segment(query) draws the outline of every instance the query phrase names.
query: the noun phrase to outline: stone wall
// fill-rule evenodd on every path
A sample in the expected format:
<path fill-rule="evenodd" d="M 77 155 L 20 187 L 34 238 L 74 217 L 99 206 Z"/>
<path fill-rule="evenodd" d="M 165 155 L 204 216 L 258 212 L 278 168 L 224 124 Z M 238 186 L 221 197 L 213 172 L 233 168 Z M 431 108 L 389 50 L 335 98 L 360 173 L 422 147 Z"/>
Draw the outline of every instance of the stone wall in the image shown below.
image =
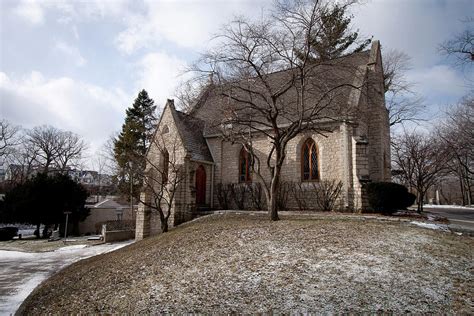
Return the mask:
<path fill-rule="evenodd" d="M 301 183 L 301 156 L 303 143 L 309 138 L 314 140 L 318 149 L 318 167 L 321 180 L 332 180 L 344 182 L 344 155 L 349 154 L 344 150 L 343 133 L 339 124 L 331 124 L 326 127 L 332 132 L 328 132 L 323 135 L 309 132 L 299 135 L 289 142 L 287 146 L 287 152 L 285 162 L 282 168 L 282 172 L 281 181 L 291 183 Z M 242 148 L 241 144 L 222 141 L 219 137 L 208 138 L 209 147 L 215 160 L 215 186 L 219 183 L 239 183 L 239 155 Z M 270 173 L 266 165 L 266 157 L 271 148 L 271 144 L 269 139 L 265 137 L 256 135 L 252 141 L 254 150 L 262 164 L 261 167 L 261 173 L 264 179 L 268 182 L 270 178 Z M 315 204 L 314 195 L 310 193 L 314 182 L 304 182 L 303 188 L 307 189 L 307 204 L 314 207 Z M 291 194 L 289 194 L 288 208 L 296 209 L 298 205 Z M 214 205 L 219 206 L 217 194 L 214 194 Z M 344 197 L 341 193 L 340 208 L 344 207 Z M 258 177 L 254 174 L 252 177 L 253 182 L 258 182 Z M 224 163 L 225 168 L 221 168 Z"/>
<path fill-rule="evenodd" d="M 166 148 L 168 152 L 170 161 L 177 164 L 183 172 L 187 172 L 188 159 L 186 155 L 187 154 L 182 142 L 173 117 L 174 106 L 172 102 L 168 102 L 162 114 L 154 136 L 154 141 L 151 145 L 147 155 L 147 159 L 153 162 L 153 166 L 162 166 L 163 156 L 160 149 Z M 162 230 L 158 213 L 140 203 L 137 211 L 136 234 L 136 239 L 139 240 L 158 233 Z M 188 218 L 182 216 L 183 206 L 184 203 L 184 210 L 189 202 L 188 190 L 189 180 L 186 175 L 184 182 L 179 185 L 175 199 L 179 201 L 179 209 L 176 213 L 176 207 L 172 207 L 170 218 L 168 223 L 170 228 L 180 223 Z M 153 193 L 149 190 L 145 190 L 141 195 L 141 200 L 151 204 L 153 198 Z M 147 169 L 151 168 L 151 172 L 153 172 L 153 167 L 147 163 Z M 156 186 L 160 186 L 162 181 L 157 181 Z M 171 171 L 169 177 L 173 176 Z"/>
<path fill-rule="evenodd" d="M 105 243 L 110 242 L 123 241 L 133 239 L 135 236 L 135 231 L 131 230 L 123 230 L 121 231 L 105 231 L 103 234 L 103 240 Z"/>
<path fill-rule="evenodd" d="M 368 81 L 366 102 L 368 107 L 367 123 L 368 127 L 369 151 L 369 157 L 370 179 L 373 181 L 390 181 L 391 177 L 390 158 L 390 135 L 388 115 L 388 111 L 385 106 L 385 102 L 381 53 L 379 45 L 373 45 L 371 53 L 371 62 L 368 67 L 367 82 Z"/>

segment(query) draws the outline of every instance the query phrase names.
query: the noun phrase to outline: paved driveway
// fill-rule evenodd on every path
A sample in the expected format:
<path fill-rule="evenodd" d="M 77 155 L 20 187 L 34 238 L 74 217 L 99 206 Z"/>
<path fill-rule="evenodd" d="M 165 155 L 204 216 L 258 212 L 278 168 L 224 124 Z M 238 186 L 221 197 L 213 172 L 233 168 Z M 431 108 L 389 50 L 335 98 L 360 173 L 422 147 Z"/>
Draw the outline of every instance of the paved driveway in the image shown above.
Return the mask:
<path fill-rule="evenodd" d="M 83 245 L 66 246 L 55 251 L 39 253 L 28 253 L 24 252 L 0 250 L 0 315 L 9 315 L 15 312 L 24 300 L 36 286 L 56 271 L 79 260 L 103 253 L 112 251 L 127 245 L 132 242 L 121 242 L 123 243 L 107 244 L 87 247 Z"/>
<path fill-rule="evenodd" d="M 456 230 L 462 230 L 469 231 L 474 233 L 474 208 L 451 207 L 449 206 L 444 207 L 440 206 L 433 207 L 427 206 L 423 208 L 425 211 L 439 216 L 446 217 L 450 221 L 449 228 Z"/>

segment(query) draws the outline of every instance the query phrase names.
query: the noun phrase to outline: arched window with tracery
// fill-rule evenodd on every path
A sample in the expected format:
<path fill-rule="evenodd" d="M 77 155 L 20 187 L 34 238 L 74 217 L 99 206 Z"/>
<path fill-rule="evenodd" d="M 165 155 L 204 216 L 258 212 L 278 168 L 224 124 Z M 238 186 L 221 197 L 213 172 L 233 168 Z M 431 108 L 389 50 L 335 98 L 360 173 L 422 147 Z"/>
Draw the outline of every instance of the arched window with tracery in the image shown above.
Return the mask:
<path fill-rule="evenodd" d="M 168 180 L 169 166 L 169 154 L 167 150 L 166 149 L 161 153 L 162 165 L 162 183 L 165 184 L 166 184 Z"/>
<path fill-rule="evenodd" d="M 318 150 L 314 140 L 308 138 L 304 143 L 302 148 L 301 159 L 302 181 L 313 181 L 319 179 L 318 156 Z"/>
<path fill-rule="evenodd" d="M 242 147 L 239 157 L 239 182 L 250 182 L 251 180 L 251 159 L 250 154 L 246 151 L 244 147 Z"/>

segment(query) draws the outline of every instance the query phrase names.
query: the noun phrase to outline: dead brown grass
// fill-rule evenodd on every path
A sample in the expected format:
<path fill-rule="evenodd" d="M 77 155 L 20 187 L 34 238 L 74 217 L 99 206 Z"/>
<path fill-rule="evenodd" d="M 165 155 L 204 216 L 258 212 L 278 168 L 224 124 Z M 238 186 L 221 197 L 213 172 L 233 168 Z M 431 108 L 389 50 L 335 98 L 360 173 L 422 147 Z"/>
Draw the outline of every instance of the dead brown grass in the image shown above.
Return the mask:
<path fill-rule="evenodd" d="M 213 215 L 179 227 L 166 234 L 147 239 L 117 251 L 78 262 L 58 273 L 38 287 L 28 298 L 19 310 L 19 314 L 72 313 L 140 313 L 153 314 L 166 312 L 177 313 L 191 312 L 210 313 L 260 313 L 317 312 L 472 313 L 474 292 L 473 261 L 473 238 L 414 227 L 406 223 L 332 218 L 315 219 L 288 217 L 278 222 L 271 222 L 259 215 Z"/>
<path fill-rule="evenodd" d="M 18 251 L 29 252 L 46 252 L 53 251 L 65 246 L 78 245 L 87 245 L 91 246 L 99 243 L 101 241 L 89 241 L 84 238 L 77 239 L 71 238 L 65 243 L 61 240 L 53 241 L 49 241 L 46 239 L 42 239 L 30 238 L 19 240 L 18 239 L 7 241 L 0 241 L 0 250 Z"/>

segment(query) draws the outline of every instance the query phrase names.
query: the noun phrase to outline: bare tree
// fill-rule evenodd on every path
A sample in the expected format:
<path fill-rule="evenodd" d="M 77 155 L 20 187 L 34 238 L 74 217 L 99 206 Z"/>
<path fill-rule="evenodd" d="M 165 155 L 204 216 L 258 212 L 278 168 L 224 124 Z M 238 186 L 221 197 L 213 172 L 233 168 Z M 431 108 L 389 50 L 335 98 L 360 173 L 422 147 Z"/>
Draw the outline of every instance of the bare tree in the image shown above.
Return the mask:
<path fill-rule="evenodd" d="M 424 200 L 426 193 L 439 179 L 446 170 L 447 155 L 443 147 L 438 138 L 432 135 L 427 135 L 416 132 L 405 132 L 394 140 L 393 147 L 394 163 L 399 170 L 402 182 L 407 185 L 410 191 L 415 191 L 417 195 L 418 212 L 422 213 Z"/>
<path fill-rule="evenodd" d="M 9 180 L 14 183 L 23 183 L 32 173 L 35 168 L 35 162 L 37 158 L 38 154 L 38 149 L 28 142 L 24 142 L 22 145 L 17 147 L 8 158 L 7 162 L 8 166 Z"/>
<path fill-rule="evenodd" d="M 98 196 L 102 196 L 103 179 L 105 171 L 107 167 L 107 160 L 104 156 L 100 150 L 94 155 L 92 162 L 93 169 L 97 172 L 97 194 Z"/>
<path fill-rule="evenodd" d="M 112 175 L 117 175 L 119 171 L 118 170 L 119 167 L 115 158 L 114 147 L 114 143 L 117 138 L 118 132 L 116 132 L 109 136 L 109 138 L 104 142 L 99 151 L 98 154 L 100 156 L 104 163 L 104 173 Z"/>
<path fill-rule="evenodd" d="M 2 163 L 6 156 L 10 154 L 14 151 L 15 147 L 19 145 L 22 141 L 20 133 L 21 130 L 20 127 L 13 125 L 6 120 L 2 119 L 0 122 L 0 159 L 1 157 L 0 163 Z"/>
<path fill-rule="evenodd" d="M 36 149 L 34 150 L 35 156 L 34 154 L 35 163 L 37 167 L 41 167 L 43 172 L 48 172 L 50 167 L 53 165 L 58 158 L 61 148 L 60 134 L 60 130 L 53 127 L 44 125 L 44 126 L 35 127 L 31 130 L 27 132 L 26 142 L 30 147 Z"/>
<path fill-rule="evenodd" d="M 460 103 L 455 106 L 449 108 L 446 114 L 447 118 L 441 124 L 438 129 L 438 135 L 442 140 L 449 158 L 447 165 L 453 174 L 457 176 L 459 180 L 462 199 L 464 205 L 468 205 L 472 204 L 473 193 L 472 189 L 474 178 L 474 95 L 470 95 L 462 99 Z"/>
<path fill-rule="evenodd" d="M 394 49 L 385 51 L 384 50 L 383 57 L 384 83 L 386 102 L 386 106 L 389 111 L 389 118 L 390 126 L 410 121 L 414 122 L 422 120 L 420 116 L 423 113 L 425 106 L 421 97 L 414 92 L 414 83 L 409 81 L 406 77 L 406 72 L 411 69 L 411 58 L 405 53 Z"/>
<path fill-rule="evenodd" d="M 83 139 L 78 135 L 68 131 L 61 131 L 58 136 L 59 140 L 59 148 L 56 163 L 60 171 L 66 171 L 68 167 L 76 167 L 82 157 L 83 152 L 87 149 L 87 145 Z"/>
<path fill-rule="evenodd" d="M 184 80 L 181 84 L 177 85 L 175 93 L 178 101 L 177 105 L 179 109 L 186 113 L 189 113 L 195 107 L 197 102 L 203 97 L 203 94 L 208 93 L 208 83 L 212 80 L 212 76 L 207 77 L 210 80 L 204 80 L 207 78 L 198 78 L 201 80 Z"/>
<path fill-rule="evenodd" d="M 185 174 L 184 165 L 179 159 L 179 142 L 177 136 L 173 139 L 169 139 L 165 140 L 161 134 L 157 133 L 150 144 L 150 148 L 146 156 L 146 168 L 143 175 L 143 190 L 145 194 L 140 195 L 140 202 L 146 207 L 150 208 L 151 211 L 158 213 L 160 219 L 162 232 L 168 232 L 168 222 L 174 203 L 176 195 L 185 179 Z"/>
<path fill-rule="evenodd" d="M 86 143 L 77 135 L 71 132 L 63 131 L 51 126 L 42 126 L 36 127 L 26 133 L 26 137 L 25 142 L 27 147 L 32 149 L 27 152 L 34 154 L 29 158 L 32 158 L 35 169 L 40 169 L 45 172 L 52 170 L 60 171 L 64 171 L 71 166 L 76 166 L 81 157 L 83 152 L 86 148 Z"/>
<path fill-rule="evenodd" d="M 474 18 L 470 17 L 462 21 L 467 25 L 466 29 L 461 32 L 456 34 L 450 39 L 445 41 L 439 45 L 438 49 L 440 53 L 450 58 L 453 58 L 456 66 L 463 67 L 472 65 L 474 61 L 474 32 L 472 26 L 474 22 Z"/>
<path fill-rule="evenodd" d="M 324 134 L 330 130 L 315 123 L 348 120 L 357 114 L 354 108 L 338 102 L 342 94 L 352 88 L 359 89 L 364 85 L 364 81 L 354 83 L 352 75 L 350 82 L 344 74 L 357 72 L 353 64 L 312 58 L 312 52 L 310 43 L 314 42 L 314 35 L 322 25 L 321 16 L 331 4 L 326 1 L 281 1 L 272 15 L 263 18 L 261 22 L 251 22 L 243 18 L 238 19 L 225 27 L 221 36 L 217 37 L 218 46 L 207 53 L 194 68 L 204 79 L 211 72 L 214 92 L 221 96 L 220 114 L 216 116 L 215 125 L 228 140 L 242 144 L 251 156 L 252 171 L 264 189 L 269 215 L 272 220 L 278 220 L 277 200 L 281 179 L 281 172 L 286 156 L 286 145 L 301 132 L 308 131 Z M 263 156 L 259 156 L 252 143 L 258 137 L 265 137 L 270 145 L 270 151 Z M 267 170 L 270 175 L 269 179 L 263 175 Z"/>

